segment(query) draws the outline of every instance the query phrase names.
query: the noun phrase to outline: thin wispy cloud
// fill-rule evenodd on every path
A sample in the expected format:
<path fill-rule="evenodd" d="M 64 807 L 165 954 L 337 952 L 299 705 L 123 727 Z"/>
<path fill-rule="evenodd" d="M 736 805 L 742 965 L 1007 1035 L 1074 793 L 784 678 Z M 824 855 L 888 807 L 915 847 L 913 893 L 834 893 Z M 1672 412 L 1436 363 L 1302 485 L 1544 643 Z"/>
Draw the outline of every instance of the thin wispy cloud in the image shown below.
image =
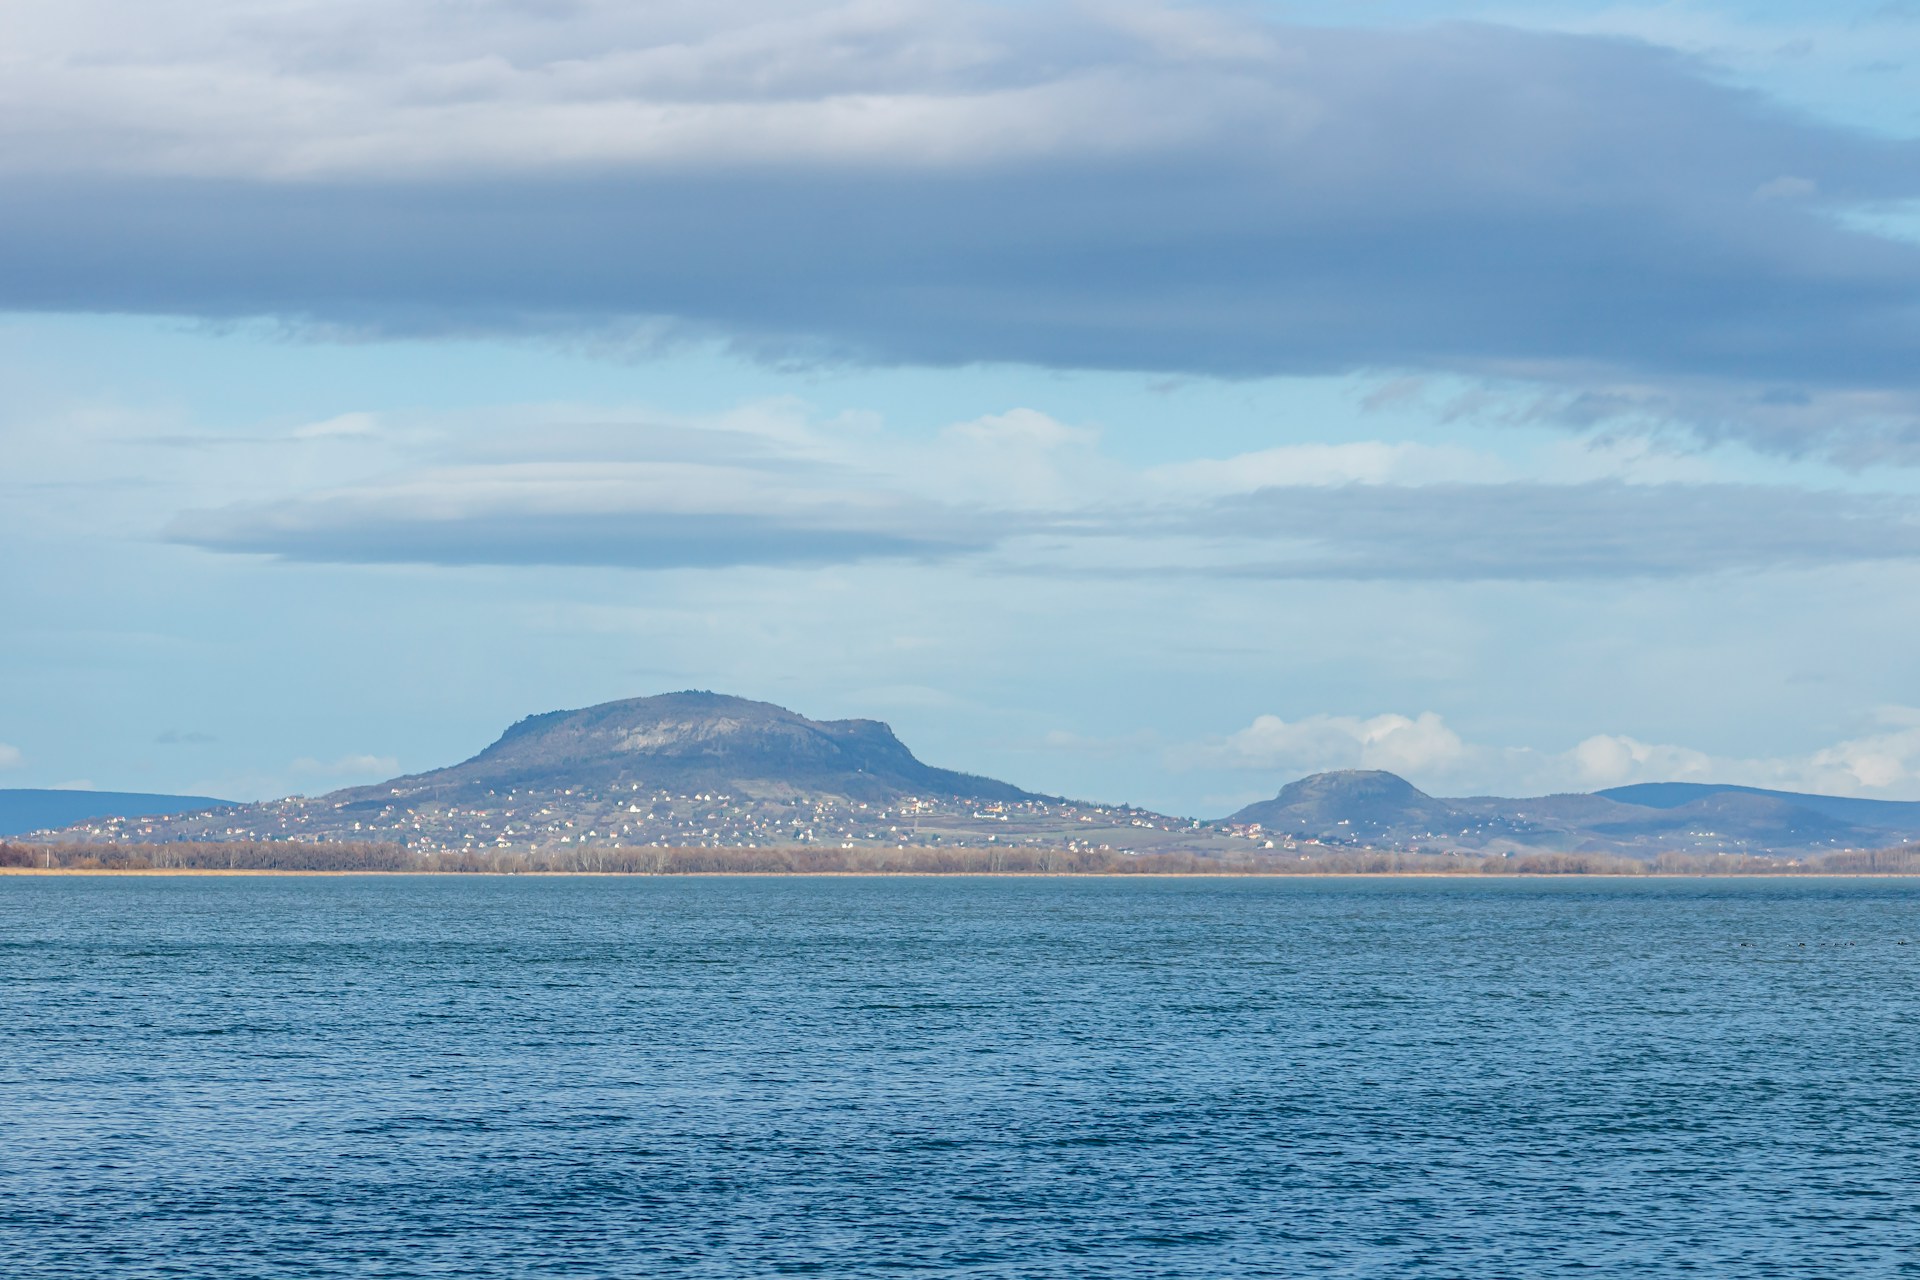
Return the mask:
<path fill-rule="evenodd" d="M 1822 492 L 1788 487 L 1723 484 L 1633 484 L 1599 480 L 1582 484 L 1513 483 L 1277 488 L 1223 500 L 1198 517 L 1196 526 L 1211 538 L 1232 538 L 1243 560 L 1216 565 L 1215 572 L 1256 577 L 1491 579 L 1557 579 L 1683 576 L 1729 570 L 1757 570 L 1920 558 L 1920 502 L 1903 495 Z M 1288 548 L 1281 556 L 1261 557 L 1260 550 L 1276 543 Z"/>
<path fill-rule="evenodd" d="M 296 775 L 325 779 L 342 778 L 359 778 L 376 779 L 394 775 L 400 768 L 397 758 L 367 753 L 346 755 L 330 761 L 322 761 L 307 756 L 293 761 L 289 768 Z"/>
<path fill-rule="evenodd" d="M 1546 481 L 1522 474 L 1484 483 L 1459 478 L 1496 467 L 1470 451 L 1383 442 L 1281 448 L 1230 458 L 1130 468 L 1105 454 L 1096 432 L 1022 410 L 949 426 L 928 440 L 907 440 L 868 428 L 849 435 L 787 414 L 741 412 L 705 441 L 696 425 L 653 425 L 625 434 L 615 425 L 448 438 L 417 468 L 364 483 L 182 513 L 165 530 L 170 540 L 214 550 L 316 562 L 592 566 L 638 569 L 816 566 L 892 558 L 947 560 L 961 557 L 1015 572 L 1367 580 L 1531 580 L 1657 577 L 1920 559 L 1920 501 L 1907 495 L 1719 482 Z M 533 459 L 510 457 L 516 439 Z"/>

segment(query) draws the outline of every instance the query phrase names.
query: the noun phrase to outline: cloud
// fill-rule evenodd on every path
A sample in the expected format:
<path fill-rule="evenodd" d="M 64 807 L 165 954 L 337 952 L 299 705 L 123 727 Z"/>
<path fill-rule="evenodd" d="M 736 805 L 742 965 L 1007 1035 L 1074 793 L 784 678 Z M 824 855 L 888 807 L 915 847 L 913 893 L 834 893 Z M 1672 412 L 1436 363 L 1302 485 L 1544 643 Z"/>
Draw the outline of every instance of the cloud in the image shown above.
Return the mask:
<path fill-rule="evenodd" d="M 1781 486 L 1722 484 L 1639 484 L 1602 480 L 1568 485 L 1522 481 L 1499 484 L 1367 485 L 1268 488 L 1246 496 L 1226 498 L 1184 519 L 1189 532 L 1207 537 L 1215 557 L 1210 572 L 1231 576 L 1286 578 L 1492 580 L 1652 577 L 1920 558 L 1920 506 L 1902 495 L 1825 492 Z"/>
<path fill-rule="evenodd" d="M 324 562 L 605 566 L 656 569 L 823 565 L 885 557 L 930 560 L 977 552 L 1019 529 L 1046 522 L 1050 505 L 1075 501 L 1075 477 L 1094 453 L 1095 434 L 1024 408 L 952 425 L 927 444 L 907 445 L 860 421 L 810 422 L 797 406 L 778 400 L 700 419 L 573 407 L 532 409 L 532 419 L 507 413 L 448 431 L 417 424 L 393 435 L 399 448 L 378 455 L 381 477 L 276 499 L 182 512 L 165 530 L 171 540 L 212 549 Z"/>
<path fill-rule="evenodd" d="M 377 434 L 379 427 L 378 419 L 373 415 L 365 413 L 349 413 L 297 427 L 289 433 L 289 438 L 297 440 L 319 440 L 345 437 L 354 438 L 371 436 Z"/>
<path fill-rule="evenodd" d="M 1594 735 L 1577 744 L 1569 754 L 1580 781 L 1596 788 L 1610 787 L 1638 781 L 1711 781 L 1716 762 L 1706 753 L 1678 746 L 1649 744 L 1622 735 Z"/>
<path fill-rule="evenodd" d="M 1689 781 L 1830 794 L 1920 798 L 1920 709 L 1891 706 L 1880 711 L 1876 730 L 1797 755 L 1746 757 L 1718 755 L 1682 745 L 1645 742 L 1628 735 L 1596 734 L 1563 751 L 1468 742 L 1432 711 L 1413 716 L 1389 713 L 1368 717 L 1320 714 L 1289 721 L 1273 715 L 1260 715 L 1247 727 L 1221 737 L 1170 748 L 1164 756 L 1168 766 L 1179 770 L 1214 769 L 1274 775 L 1281 784 L 1306 774 L 1338 769 L 1379 769 L 1400 774 L 1435 794 L 1485 794 L 1496 781 L 1525 794 L 1597 790 L 1640 782 Z"/>
<path fill-rule="evenodd" d="M 1301 486 L 1426 483 L 1448 480 L 1460 482 L 1487 479 L 1496 466 L 1488 456 L 1462 447 L 1379 441 L 1308 443 L 1279 446 L 1220 459 L 1198 459 L 1155 466 L 1147 471 L 1147 481 L 1171 495 L 1218 495 L 1251 493 L 1262 489 Z"/>
<path fill-rule="evenodd" d="M 1388 713 L 1367 718 L 1322 714 L 1291 722 L 1274 715 L 1260 715 L 1247 727 L 1214 744 L 1177 751 L 1175 757 L 1188 767 L 1207 763 L 1230 768 L 1311 773 L 1337 769 L 1373 769 L 1415 775 L 1448 774 L 1458 767 L 1467 754 L 1466 744 L 1434 713 L 1426 712 L 1414 717 Z"/>
<path fill-rule="evenodd" d="M 1823 747 L 1802 757 L 1730 760 L 1682 747 L 1644 743 L 1625 736 L 1598 735 L 1581 742 L 1570 754 L 1582 779 L 1600 787 L 1640 781 L 1677 780 L 1741 781 L 1755 785 L 1844 794 L 1920 790 L 1920 710 L 1891 706 L 1880 711 L 1881 729 Z"/>
<path fill-rule="evenodd" d="M 334 760 L 325 762 L 309 757 L 295 759 L 289 766 L 294 775 L 334 779 L 341 778 L 367 778 L 382 779 L 397 775 L 400 767 L 397 758 L 370 754 L 350 754 Z"/>
<path fill-rule="evenodd" d="M 980 548 L 992 538 L 954 515 L 883 492 L 810 487 L 746 468 L 677 463 L 516 463 L 431 470 L 397 483 L 340 490 L 296 501 L 184 514 L 167 531 L 173 540 L 222 551 L 268 553 L 287 559 L 329 562 L 612 566 L 649 569 L 714 568 L 750 564 L 804 566 L 890 556 L 933 558 Z"/>
<path fill-rule="evenodd" d="M 20 767 L 25 763 L 25 757 L 19 748 L 0 742 L 0 769 L 8 769 Z"/>
<path fill-rule="evenodd" d="M 1142 729 L 1130 733 L 1107 736 L 1090 736 L 1066 730 L 1051 730 L 1041 735 L 1037 745 L 1045 751 L 1066 753 L 1085 758 L 1111 758 L 1135 755 L 1156 745 L 1159 739 L 1155 732 Z"/>
<path fill-rule="evenodd" d="M 802 568 L 879 559 L 942 560 L 970 557 L 1016 573 L 1285 579 L 1485 581 L 1659 577 L 1920 559 L 1920 503 L 1908 496 L 1691 480 L 1632 484 L 1620 476 L 1662 469 L 1634 451 L 1589 451 L 1580 466 L 1615 476 L 1561 483 L 1515 475 L 1515 466 L 1465 449 L 1380 441 L 1288 446 L 1233 457 L 1129 468 L 1102 452 L 1098 433 L 1025 407 L 952 425 L 921 441 L 891 435 L 867 421 L 810 422 L 796 405 L 752 406 L 711 420 L 530 422 L 442 434 L 415 428 L 419 450 L 378 455 L 381 477 L 178 515 L 165 530 L 169 540 L 203 548 L 310 562 L 607 566 L 649 570 L 762 566 Z M 1514 478 L 1476 482 L 1457 478 L 1504 471 Z"/>
<path fill-rule="evenodd" d="M 931 447 L 923 452 L 911 449 L 891 460 L 897 481 L 909 479 L 903 472 L 920 471 L 937 478 L 939 492 L 950 500 L 970 501 L 1006 509 L 1043 510 L 1073 509 L 1096 505 L 1128 482 L 1121 469 L 1099 455 L 1099 433 L 1093 429 L 1066 424 L 1034 409 L 1020 408 L 945 427 Z"/>
<path fill-rule="evenodd" d="M 272 5 L 28 1 L 10 16 L 10 73 L 0 85 L 0 307 L 278 317 L 332 332 L 641 334 L 648 343 L 711 336 L 760 354 L 944 365 L 988 361 L 1238 375 L 1400 368 L 1493 376 L 1593 393 L 1580 412 L 1683 411 L 1703 430 L 1836 448 L 1836 436 L 1920 433 L 1920 247 L 1845 222 L 1847 212 L 1920 197 L 1920 147 L 1798 117 L 1675 53 L 1633 40 L 1462 25 L 1396 31 L 1282 27 L 1236 9 L 954 3 L 480 6 L 449 26 L 428 2 Z M 1774 387 L 1795 388 L 1822 412 L 1795 416 L 1760 400 Z"/>
<path fill-rule="evenodd" d="M 215 736 L 203 732 L 168 729 L 156 735 L 154 741 L 156 745 L 206 745 L 219 741 Z"/>
<path fill-rule="evenodd" d="M 262 553 L 293 561 L 400 564 L 593 566 L 651 570 L 728 568 L 748 565 L 808 567 L 886 557 L 935 558 L 970 549 L 960 544 L 870 530 L 819 528 L 737 514 L 622 514 L 587 517 L 518 516 L 482 519 L 456 518 L 439 520 L 331 518 L 334 513 L 287 512 L 278 517 L 184 520 L 173 527 L 175 539 L 220 551 Z"/>

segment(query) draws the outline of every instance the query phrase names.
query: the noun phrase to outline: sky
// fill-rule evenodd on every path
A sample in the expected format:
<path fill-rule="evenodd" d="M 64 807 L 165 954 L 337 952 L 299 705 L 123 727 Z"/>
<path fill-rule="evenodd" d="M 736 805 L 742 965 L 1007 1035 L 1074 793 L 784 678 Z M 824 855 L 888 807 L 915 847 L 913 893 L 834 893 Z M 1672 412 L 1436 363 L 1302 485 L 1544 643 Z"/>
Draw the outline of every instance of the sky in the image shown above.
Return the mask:
<path fill-rule="evenodd" d="M 524 714 L 693 687 L 770 700 L 817 718 L 882 718 L 925 760 L 1071 796 L 1211 818 L 1322 768 L 1390 768 L 1435 794 L 1534 794 L 1675 778 L 1920 800 L 1920 3 L 1828 3 L 1114 3 L 719 0 L 11 0 L 0 21 L 0 783 L 259 797 L 318 793 L 467 758 Z"/>

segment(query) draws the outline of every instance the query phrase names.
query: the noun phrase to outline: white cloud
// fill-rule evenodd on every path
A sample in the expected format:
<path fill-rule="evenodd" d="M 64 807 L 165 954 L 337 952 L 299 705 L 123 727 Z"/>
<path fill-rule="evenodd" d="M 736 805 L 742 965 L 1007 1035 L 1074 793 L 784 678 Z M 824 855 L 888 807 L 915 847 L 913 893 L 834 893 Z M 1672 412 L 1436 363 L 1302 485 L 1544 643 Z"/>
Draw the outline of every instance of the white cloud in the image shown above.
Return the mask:
<path fill-rule="evenodd" d="M 894 461 L 894 483 L 917 488 L 936 487 L 946 498 L 972 501 L 991 508 L 1070 509 L 1107 502 L 1131 480 L 1122 469 L 1099 455 L 1099 433 L 1091 428 L 1069 425 L 1035 409 L 1021 407 L 944 427 L 931 449 L 908 449 Z"/>
<path fill-rule="evenodd" d="M 1439 446 L 1378 440 L 1338 443 L 1312 443 L 1281 446 L 1221 459 L 1197 459 L 1148 468 L 1143 478 L 1149 486 L 1185 496 L 1248 493 L 1267 487 L 1495 481 L 1512 473 L 1511 465 L 1489 454 L 1457 446 Z"/>
<path fill-rule="evenodd" d="M 1910 791 L 1920 786 L 1920 709 L 1888 706 L 1879 712 L 1883 730 L 1837 743 L 1811 755 L 1807 774 L 1812 785 L 1869 791 Z"/>
<path fill-rule="evenodd" d="M 1582 742 L 1567 756 L 1581 785 L 1597 788 L 1640 782 L 1665 780 L 1731 782 L 1778 789 L 1849 795 L 1907 795 L 1920 792 L 1920 726 L 1864 735 L 1823 747 L 1802 756 L 1750 758 L 1722 757 L 1670 744 L 1648 744 L 1627 736 L 1597 735 Z"/>
<path fill-rule="evenodd" d="M 297 427 L 289 433 L 291 439 L 310 440 L 349 437 L 367 437 L 378 433 L 380 423 L 377 417 L 371 413 L 357 412 L 340 415 Z"/>
<path fill-rule="evenodd" d="M 25 757 L 19 748 L 5 743 L 0 743 L 0 769 L 7 769 L 21 767 L 24 763 Z"/>
<path fill-rule="evenodd" d="M 349 754 L 330 761 L 321 761 L 308 757 L 297 758 L 290 765 L 291 771 L 297 776 L 335 779 L 362 778 L 370 780 L 382 780 L 397 775 L 400 767 L 397 758 L 370 754 Z"/>
<path fill-rule="evenodd" d="M 0 110 L 10 121 L 0 155 L 22 167 L 98 166 L 179 174 L 307 179 L 348 175 L 419 177 L 513 168 L 709 165 L 744 159 L 785 165 L 811 159 L 946 166 L 1076 151 L 1169 147 L 1262 100 L 1273 120 L 1306 117 L 1309 107 L 1235 72 L 1283 56 L 1255 23 L 1222 15 L 1060 13 L 914 0 L 818 5 L 765 0 L 699 5 L 466 6 L 452 22 L 433 4 L 233 0 L 18 0 L 8 14 L 8 59 Z M 1196 64 L 1215 67 L 1213 76 L 1185 73 L 1180 95 L 1126 69 L 1117 47 L 1169 74 Z"/>
<path fill-rule="evenodd" d="M 1388 713 L 1367 718 L 1321 714 L 1290 722 L 1274 715 L 1260 715 L 1251 725 L 1211 745 L 1187 751 L 1183 761 L 1190 767 L 1210 763 L 1228 767 L 1275 771 L 1316 772 L 1334 769 L 1377 769 L 1419 775 L 1447 775 L 1459 767 L 1469 751 L 1458 735 L 1431 711 L 1413 717 Z"/>
<path fill-rule="evenodd" d="M 1564 757 L 1573 765 L 1581 784 L 1598 789 L 1642 781 L 1724 781 L 1713 776 L 1717 762 L 1705 753 L 1677 746 L 1646 744 L 1628 736 L 1602 734 L 1589 737 L 1578 744 Z"/>
<path fill-rule="evenodd" d="M 1136 755 L 1149 750 L 1158 744 L 1160 736 L 1150 730 L 1139 730 L 1129 733 L 1110 736 L 1095 736 L 1057 729 L 1043 733 L 1038 744 L 1043 750 L 1065 753 L 1085 758 L 1111 758 Z"/>

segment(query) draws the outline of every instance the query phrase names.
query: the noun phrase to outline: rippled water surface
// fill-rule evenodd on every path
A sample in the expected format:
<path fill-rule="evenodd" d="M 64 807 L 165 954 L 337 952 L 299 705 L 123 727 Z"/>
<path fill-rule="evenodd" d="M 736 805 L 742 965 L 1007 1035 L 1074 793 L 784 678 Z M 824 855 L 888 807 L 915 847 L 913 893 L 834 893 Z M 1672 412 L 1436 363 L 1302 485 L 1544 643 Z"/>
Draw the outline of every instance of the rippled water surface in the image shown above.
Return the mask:
<path fill-rule="evenodd" d="M 9 1277 L 646 1276 L 1835 1276 L 1920 1275 L 1920 885 L 1897 881 L 1156 881 L 973 879 L 11 878 L 0 879 L 0 1271 Z"/>

